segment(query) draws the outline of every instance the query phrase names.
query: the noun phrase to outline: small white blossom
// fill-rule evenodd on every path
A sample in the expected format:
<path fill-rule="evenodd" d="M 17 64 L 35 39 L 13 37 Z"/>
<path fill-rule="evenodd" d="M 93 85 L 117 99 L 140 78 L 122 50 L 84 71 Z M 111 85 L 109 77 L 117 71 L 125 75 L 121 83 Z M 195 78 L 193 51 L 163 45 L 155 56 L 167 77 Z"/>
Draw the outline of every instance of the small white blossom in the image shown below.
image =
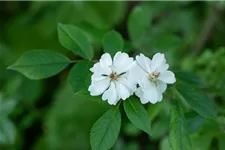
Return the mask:
<path fill-rule="evenodd" d="M 152 60 L 142 54 L 139 55 L 141 56 L 136 56 L 136 64 L 133 68 L 131 72 L 132 72 L 132 82 L 137 82 L 139 85 L 138 90 L 137 88 L 136 94 L 140 99 L 143 104 L 148 103 L 148 102 L 153 103 L 153 104 L 162 100 L 162 93 L 165 92 L 166 88 L 167 88 L 167 84 L 172 84 L 176 82 L 175 76 L 174 73 L 168 70 L 169 66 L 166 62 L 164 54 L 158 53 L 154 55 Z"/>
<path fill-rule="evenodd" d="M 103 100 L 108 100 L 108 103 L 112 105 L 116 105 L 117 102 L 121 99 L 125 100 L 126 99 L 136 91 L 136 85 L 131 83 L 129 80 L 129 71 L 132 66 L 134 66 L 135 61 L 125 53 L 117 52 L 112 60 L 111 56 L 107 53 L 103 54 L 101 57 L 100 61 L 93 66 L 90 70 L 93 74 L 91 78 L 92 80 L 91 84 L 88 89 L 88 90 L 92 96 L 95 96 L 103 94 L 102 97 Z"/>

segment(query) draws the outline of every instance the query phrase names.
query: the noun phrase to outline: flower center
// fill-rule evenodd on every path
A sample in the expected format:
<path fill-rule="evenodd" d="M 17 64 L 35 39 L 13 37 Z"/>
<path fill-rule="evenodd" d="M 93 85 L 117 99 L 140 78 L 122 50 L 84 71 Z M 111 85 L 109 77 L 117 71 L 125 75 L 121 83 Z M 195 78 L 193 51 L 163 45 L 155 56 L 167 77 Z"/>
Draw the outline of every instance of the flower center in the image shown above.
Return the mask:
<path fill-rule="evenodd" d="M 120 79 L 118 78 L 120 77 L 126 73 L 127 72 L 125 72 L 118 74 L 114 72 L 113 71 L 110 75 L 102 74 L 102 76 L 107 77 L 109 77 L 111 81 L 116 80 Z"/>
<path fill-rule="evenodd" d="M 115 73 L 111 73 L 109 76 L 110 79 L 113 80 L 117 80 L 119 76 Z"/>
<path fill-rule="evenodd" d="M 151 78 L 153 79 L 157 79 L 159 77 L 160 73 L 161 72 L 152 72 L 150 75 Z"/>
<path fill-rule="evenodd" d="M 157 85 L 157 80 L 160 74 L 160 72 L 153 72 L 149 74 L 149 79 L 150 81 L 155 83 L 156 87 Z"/>

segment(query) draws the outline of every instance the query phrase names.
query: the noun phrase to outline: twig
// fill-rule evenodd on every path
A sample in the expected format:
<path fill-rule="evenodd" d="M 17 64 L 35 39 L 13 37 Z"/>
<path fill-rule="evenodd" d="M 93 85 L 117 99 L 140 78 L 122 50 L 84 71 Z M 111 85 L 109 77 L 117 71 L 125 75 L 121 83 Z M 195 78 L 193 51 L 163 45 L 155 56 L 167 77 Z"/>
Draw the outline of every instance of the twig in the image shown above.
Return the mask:
<path fill-rule="evenodd" d="M 203 25 L 203 26 L 199 39 L 196 43 L 193 49 L 193 50 L 195 53 L 199 53 L 202 49 L 203 47 L 210 37 L 211 34 L 220 16 L 224 10 L 224 8 L 220 8 L 218 7 L 218 3 L 214 2 L 211 9 L 212 9 L 210 14 L 209 17 L 208 17 Z"/>

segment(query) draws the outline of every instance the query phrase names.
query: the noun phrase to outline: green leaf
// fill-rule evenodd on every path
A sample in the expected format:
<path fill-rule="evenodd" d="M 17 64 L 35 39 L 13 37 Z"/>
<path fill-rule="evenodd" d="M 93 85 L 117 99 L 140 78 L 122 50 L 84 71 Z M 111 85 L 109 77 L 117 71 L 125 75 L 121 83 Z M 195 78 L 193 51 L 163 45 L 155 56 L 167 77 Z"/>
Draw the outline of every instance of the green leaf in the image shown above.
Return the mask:
<path fill-rule="evenodd" d="M 177 88 L 182 97 L 192 109 L 193 109 L 200 115 L 206 118 L 215 118 L 217 114 L 215 105 L 211 99 L 206 95 L 194 89 L 194 88 L 187 85 L 181 84 L 179 84 Z"/>
<path fill-rule="evenodd" d="M 146 110 L 145 109 L 139 100 L 138 100 L 134 98 L 130 98 L 125 101 L 124 102 L 124 107 L 126 114 L 129 119 L 134 125 L 150 135 L 151 135 L 151 122 Z"/>
<path fill-rule="evenodd" d="M 17 61 L 17 62 L 10 66 L 8 69 L 15 70 L 21 73 L 27 77 L 31 79 L 41 79 L 49 77 L 54 75 L 58 73 L 68 66 L 68 64 L 72 62 L 65 56 L 53 51 L 45 50 L 32 50 L 24 53 L 23 54 Z"/>
<path fill-rule="evenodd" d="M 141 5 L 134 8 L 129 16 L 128 21 L 128 29 L 129 35 L 133 43 L 134 43 L 138 42 L 147 31 L 150 27 L 152 19 L 151 20 L 151 15 L 149 7 L 146 5 Z"/>
<path fill-rule="evenodd" d="M 176 50 L 180 46 L 181 42 L 180 38 L 175 35 L 171 34 L 164 34 L 166 33 L 163 34 L 159 36 L 156 35 L 152 40 L 152 47 L 154 50 L 164 52 Z"/>
<path fill-rule="evenodd" d="M 94 65 L 91 62 L 87 61 L 82 61 L 74 65 L 72 69 L 70 71 L 68 77 L 68 82 L 71 86 L 73 90 L 74 93 L 76 93 L 80 91 L 85 90 L 87 91 L 87 89 L 91 82 L 91 73 L 89 69 Z"/>
<path fill-rule="evenodd" d="M 9 120 L 6 118 L 2 117 L 0 120 L 0 144 L 13 144 L 15 142 L 16 132 L 16 128 L 14 124 Z"/>
<path fill-rule="evenodd" d="M 199 115 L 194 112 L 189 112 L 191 113 L 186 113 L 185 115 L 187 127 L 187 131 L 188 129 L 189 133 L 193 133 L 198 131 L 204 124 L 205 122 L 205 118 L 203 118 L 203 117 Z"/>
<path fill-rule="evenodd" d="M 49 129 L 45 136 L 46 140 L 51 142 L 51 147 L 46 150 L 91 150 L 90 139 L 90 130 L 93 124 L 93 121 L 97 120 L 104 112 L 110 108 L 110 106 L 107 102 L 104 104 L 97 103 L 93 101 L 91 101 L 91 97 L 96 98 L 89 95 L 90 99 L 83 98 L 79 95 L 74 95 L 70 86 L 70 85 L 65 82 L 61 82 L 63 83 L 58 87 L 53 96 L 54 104 L 48 109 L 48 113 L 46 114 L 44 123 Z"/>
<path fill-rule="evenodd" d="M 163 107 L 163 103 L 157 103 L 153 105 L 150 105 L 147 109 L 148 114 L 151 120 L 154 120 L 157 115 L 159 114 Z"/>
<path fill-rule="evenodd" d="M 1 94 L 0 96 L 0 117 L 6 117 L 12 112 L 16 105 L 16 101 L 12 99 L 4 100 L 3 101 Z"/>
<path fill-rule="evenodd" d="M 88 36 L 87 33 L 86 33 L 77 27 L 72 25 L 68 25 L 60 24 L 58 26 L 58 37 L 61 44 L 66 48 L 72 51 L 76 54 L 84 58 L 85 59 L 91 60 L 93 57 L 93 51 L 92 46 L 91 44 Z"/>
<path fill-rule="evenodd" d="M 166 117 L 162 115 L 163 116 L 159 116 L 159 118 L 153 122 L 152 127 L 152 134 L 151 139 L 156 140 L 157 140 L 164 136 L 168 131 L 169 118 Z"/>
<path fill-rule="evenodd" d="M 210 147 L 212 142 L 213 136 L 205 134 L 197 135 L 199 134 L 192 134 L 190 138 L 192 143 L 193 150 L 210 150 Z"/>
<path fill-rule="evenodd" d="M 96 121 L 91 130 L 91 132 L 90 137 L 92 150 L 107 150 L 111 148 L 115 143 L 119 134 L 120 130 L 121 122 L 121 116 L 120 112 L 118 108 L 113 108 L 109 110 L 102 116 Z"/>
<path fill-rule="evenodd" d="M 33 111 L 35 112 L 31 112 L 24 116 L 21 120 L 18 126 L 20 127 L 18 128 L 26 129 L 30 127 L 31 127 L 32 123 L 34 123 L 34 120 L 35 122 L 37 118 L 37 114 L 36 113 L 38 112 Z"/>
<path fill-rule="evenodd" d="M 132 123 L 130 122 L 126 122 L 128 123 L 124 125 L 124 133 L 129 136 L 133 136 L 134 137 L 139 135 L 143 132 Z"/>
<path fill-rule="evenodd" d="M 111 31 L 105 34 L 103 38 L 103 44 L 104 52 L 107 52 L 113 56 L 114 54 L 115 56 L 115 53 L 119 51 L 123 51 L 124 45 L 123 37 L 117 32 L 113 30 L 114 31 Z"/>
<path fill-rule="evenodd" d="M 23 98 L 22 98 L 21 102 L 25 103 L 23 104 L 29 106 L 30 106 L 35 104 L 39 99 L 43 93 L 44 92 L 44 88 L 43 83 L 45 81 L 39 80 L 33 81 L 32 79 L 32 81 L 26 78 L 22 78 L 22 82 L 18 90 L 18 91 Z M 25 87 L 23 88 L 20 87 Z M 31 89 L 33 90 L 30 90 Z"/>
<path fill-rule="evenodd" d="M 175 105 L 174 103 L 171 107 L 171 114 L 170 127 L 169 136 L 169 140 L 172 150 L 191 150 L 191 144 L 189 136 L 187 131 L 186 128 L 185 120 L 184 115 L 182 109 L 178 103 L 177 101 Z"/>
<path fill-rule="evenodd" d="M 176 77 L 178 78 L 184 82 L 188 84 L 189 84 L 200 87 L 204 87 L 205 85 L 206 84 L 202 81 L 203 80 L 194 74 L 190 72 L 178 71 L 179 72 L 175 72 Z"/>
<path fill-rule="evenodd" d="M 170 150 L 171 148 L 170 149 L 170 144 L 168 138 L 168 136 L 163 137 L 160 141 L 160 150 Z"/>
<path fill-rule="evenodd" d="M 218 140 L 219 146 L 219 150 L 224 150 L 225 148 L 225 135 L 222 135 L 218 137 L 219 139 Z"/>
<path fill-rule="evenodd" d="M 124 41 L 124 46 L 123 51 L 128 53 L 129 52 L 133 49 L 132 43 L 127 42 L 129 41 Z"/>

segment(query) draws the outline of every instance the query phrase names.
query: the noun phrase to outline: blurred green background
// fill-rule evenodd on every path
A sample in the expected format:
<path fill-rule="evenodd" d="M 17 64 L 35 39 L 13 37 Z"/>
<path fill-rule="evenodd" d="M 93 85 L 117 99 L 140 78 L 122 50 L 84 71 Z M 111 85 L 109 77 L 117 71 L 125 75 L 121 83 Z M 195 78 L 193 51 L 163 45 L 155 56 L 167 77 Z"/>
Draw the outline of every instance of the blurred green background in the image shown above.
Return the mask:
<path fill-rule="evenodd" d="M 72 1 L 68 2 L 20 2 L 0 1 L 0 8 L 0 150 L 90 150 L 89 133 L 94 122 L 109 108 L 108 104 L 95 102 L 80 96 L 74 96 L 72 90 L 67 81 L 67 76 L 71 66 L 56 76 L 43 80 L 30 80 L 15 71 L 6 70 L 6 68 L 17 60 L 23 52 L 35 49 L 50 49 L 66 55 L 72 59 L 81 59 L 62 47 L 58 41 L 57 28 L 57 23 L 73 24 L 88 32 L 92 40 L 96 60 L 102 53 L 102 38 L 105 33 L 113 29 L 121 33 L 126 42 L 126 49 L 132 57 L 140 53 L 150 56 L 159 51 L 165 53 L 172 70 L 182 70 L 192 72 L 198 75 L 208 87 L 207 92 L 217 105 L 218 117 L 216 121 L 204 119 L 192 111 L 187 110 L 185 114 L 194 150 L 225 150 L 225 144 L 225 39 L 225 2 L 195 2 L 189 1 L 179 2 L 125 2 L 121 1 L 105 2 Z M 149 137 L 131 124 L 123 114 L 121 133 L 112 150 L 169 150 L 168 135 L 170 113 L 169 109 L 170 101 L 166 99 L 155 105 L 145 105 L 152 122 L 153 137 Z M 139 14 L 139 21 L 149 23 L 141 39 L 135 43 L 130 42 L 129 30 L 138 30 L 139 26 L 135 26 L 135 20 L 129 22 L 130 18 L 130 13 L 139 7 L 145 8 L 145 13 Z M 132 28 L 128 28 L 129 23 L 133 24 Z M 165 93 L 168 98 L 171 93 Z"/>

